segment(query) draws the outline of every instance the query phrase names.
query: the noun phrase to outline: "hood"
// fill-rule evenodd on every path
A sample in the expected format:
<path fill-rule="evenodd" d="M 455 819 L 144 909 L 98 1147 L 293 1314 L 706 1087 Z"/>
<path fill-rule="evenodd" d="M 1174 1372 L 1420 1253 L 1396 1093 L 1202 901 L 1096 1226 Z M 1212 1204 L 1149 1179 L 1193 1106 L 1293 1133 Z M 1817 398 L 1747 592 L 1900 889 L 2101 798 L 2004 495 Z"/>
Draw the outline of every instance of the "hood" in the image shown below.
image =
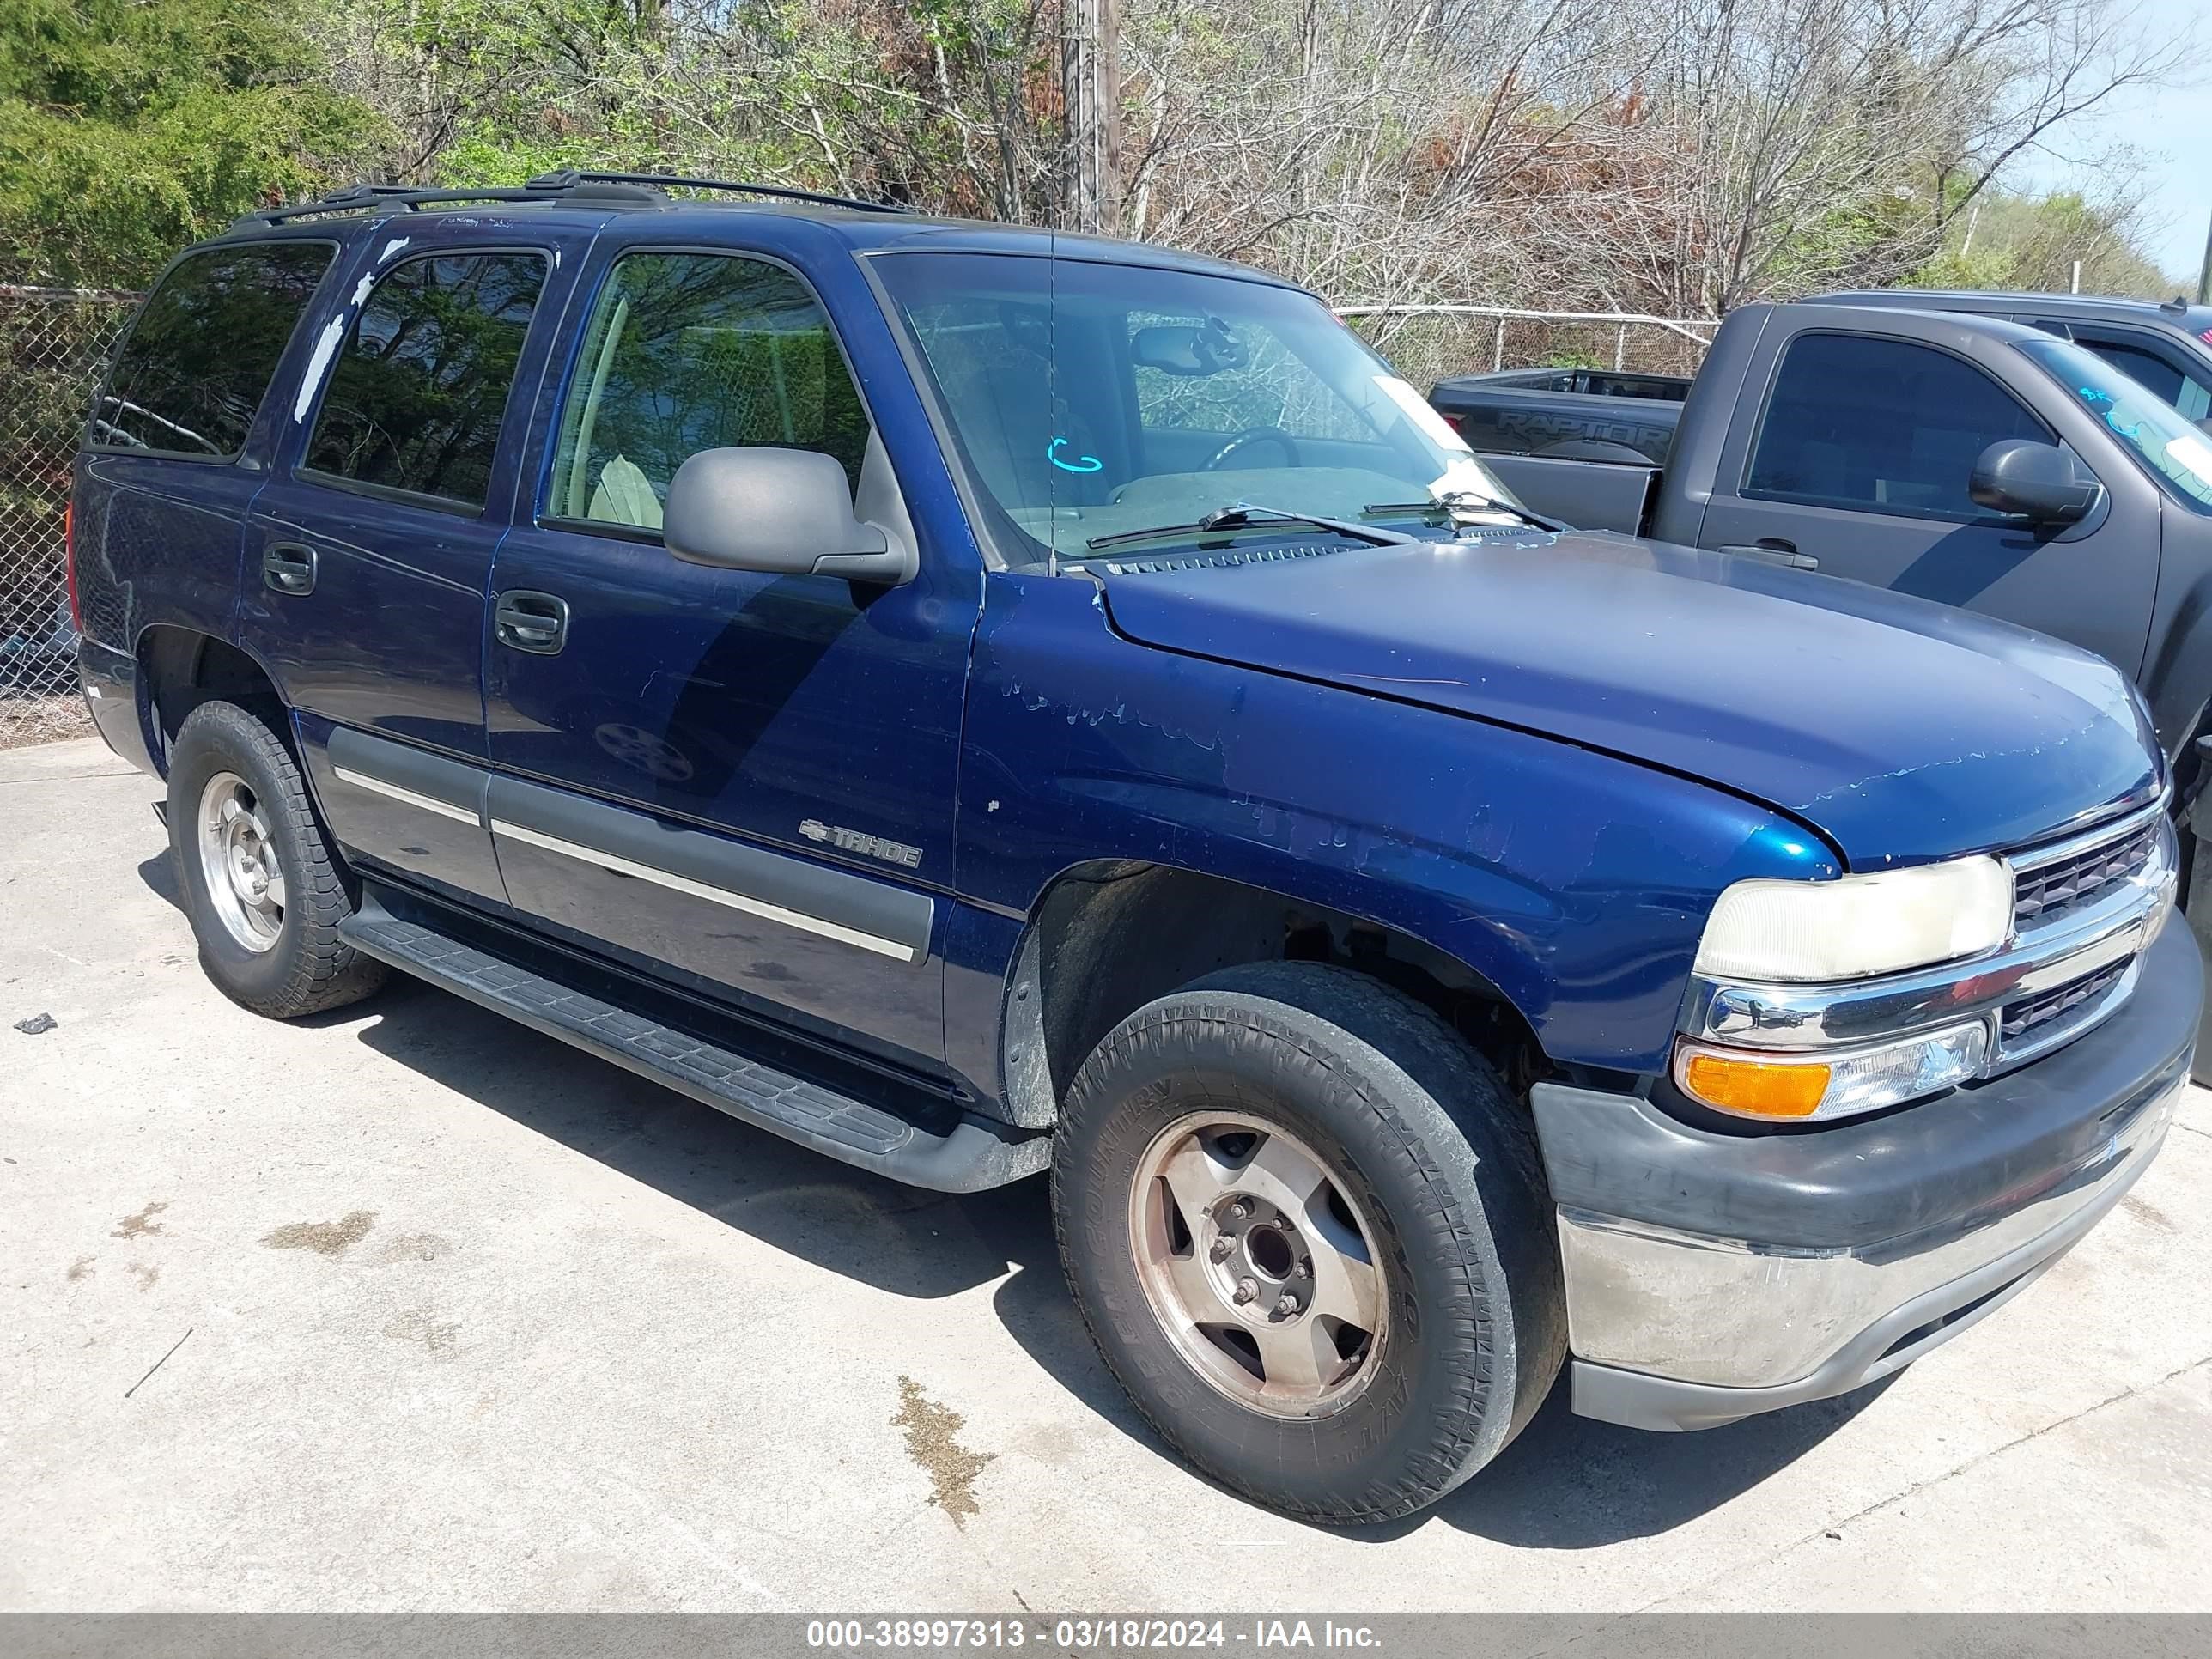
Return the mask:
<path fill-rule="evenodd" d="M 1152 646 L 1313 679 L 1511 725 L 1715 783 L 1788 813 L 1826 836 L 1857 870 L 2026 844 L 2155 793 L 2163 764 L 2124 678 L 2105 660 L 2045 636 L 1906 595 L 1734 556 L 1594 532 L 1515 533 L 1508 538 L 1362 549 L 1228 565 L 1137 556 L 1100 568 L 1112 622 L 1128 636 Z"/>

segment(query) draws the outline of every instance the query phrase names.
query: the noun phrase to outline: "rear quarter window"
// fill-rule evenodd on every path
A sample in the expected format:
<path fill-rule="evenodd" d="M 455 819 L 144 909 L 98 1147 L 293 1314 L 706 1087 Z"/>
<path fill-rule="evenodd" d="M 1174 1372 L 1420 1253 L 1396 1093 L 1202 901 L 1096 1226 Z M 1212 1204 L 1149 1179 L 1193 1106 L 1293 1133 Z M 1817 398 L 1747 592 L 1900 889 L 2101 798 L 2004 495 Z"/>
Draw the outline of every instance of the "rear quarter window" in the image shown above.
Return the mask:
<path fill-rule="evenodd" d="M 257 243 L 191 253 L 173 267 L 144 304 L 124 342 L 94 412 L 87 441 L 94 449 L 158 453 L 207 460 L 231 460 L 240 452 L 289 340 L 336 253 L 335 246 L 327 242 Z"/>

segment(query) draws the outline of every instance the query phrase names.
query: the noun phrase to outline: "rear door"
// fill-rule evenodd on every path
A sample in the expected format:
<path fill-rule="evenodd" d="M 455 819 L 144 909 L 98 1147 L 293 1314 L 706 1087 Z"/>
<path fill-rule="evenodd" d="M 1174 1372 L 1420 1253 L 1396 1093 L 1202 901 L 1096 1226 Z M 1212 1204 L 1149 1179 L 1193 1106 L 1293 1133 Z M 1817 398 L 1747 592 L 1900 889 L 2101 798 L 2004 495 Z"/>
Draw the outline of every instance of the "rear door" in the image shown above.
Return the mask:
<path fill-rule="evenodd" d="M 409 223 L 410 235 L 372 235 L 318 336 L 316 354 L 286 413 L 287 436 L 247 528 L 241 639 L 272 671 L 298 716 L 304 754 L 333 831 L 358 862 L 467 898 L 500 902 L 505 897 L 482 806 L 487 769 L 481 684 L 489 573 L 507 518 L 501 482 L 511 479 L 517 436 L 502 434 L 505 409 L 537 337 L 557 312 L 557 233 L 520 223 L 491 233 Z"/>
<path fill-rule="evenodd" d="M 1766 391 L 1739 403 L 1698 534 L 1703 546 L 1737 549 L 1999 617 L 2087 647 L 2134 674 L 2140 672 L 2158 574 L 2160 525 L 2156 489 L 2112 455 L 2085 414 L 2010 344 L 2010 325 L 1820 306 L 1778 310 L 1755 349 L 1744 385 Z M 2089 519 L 2053 534 L 1978 508 L 1967 494 L 1973 464 L 1989 443 L 2013 438 L 2067 445 L 2086 458 L 2107 487 L 2105 502 Z"/>

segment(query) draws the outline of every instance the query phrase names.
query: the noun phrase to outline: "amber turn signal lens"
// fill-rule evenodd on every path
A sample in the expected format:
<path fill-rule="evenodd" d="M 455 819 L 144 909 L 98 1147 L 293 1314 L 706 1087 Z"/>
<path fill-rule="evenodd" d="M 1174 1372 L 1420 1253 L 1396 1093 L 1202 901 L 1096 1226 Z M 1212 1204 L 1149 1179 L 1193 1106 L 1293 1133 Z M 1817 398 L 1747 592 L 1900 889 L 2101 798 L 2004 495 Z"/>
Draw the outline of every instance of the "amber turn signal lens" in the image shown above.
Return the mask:
<path fill-rule="evenodd" d="M 1810 1116 L 1820 1107 L 1827 1090 L 1832 1070 L 1827 1064 L 1800 1062 L 1780 1063 L 1698 1052 L 1689 1054 L 1680 1079 L 1691 1096 L 1722 1109 L 1749 1116 L 1796 1120 Z"/>

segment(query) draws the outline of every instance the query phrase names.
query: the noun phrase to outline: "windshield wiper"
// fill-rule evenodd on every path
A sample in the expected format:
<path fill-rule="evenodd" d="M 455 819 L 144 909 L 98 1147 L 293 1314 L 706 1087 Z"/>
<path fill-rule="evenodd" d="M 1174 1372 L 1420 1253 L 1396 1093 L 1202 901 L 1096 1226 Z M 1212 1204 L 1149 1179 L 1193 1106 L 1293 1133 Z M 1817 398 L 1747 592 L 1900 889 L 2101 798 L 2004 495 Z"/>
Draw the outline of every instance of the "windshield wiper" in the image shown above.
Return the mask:
<path fill-rule="evenodd" d="M 1344 520 L 1293 511 L 1272 508 L 1252 503 L 1237 503 L 1208 512 L 1194 522 L 1163 525 L 1090 538 L 1085 544 L 1091 550 L 1170 535 L 1196 535 L 1286 524 L 1304 525 L 1323 529 L 1374 545 L 1421 544 L 1420 538 Z"/>
<path fill-rule="evenodd" d="M 1492 512 L 1510 515 L 1540 528 L 1558 533 L 1572 528 L 1564 522 L 1469 490 L 1454 490 L 1430 501 L 1369 504 L 1362 508 L 1363 516 L 1401 514 L 1443 514 Z"/>

